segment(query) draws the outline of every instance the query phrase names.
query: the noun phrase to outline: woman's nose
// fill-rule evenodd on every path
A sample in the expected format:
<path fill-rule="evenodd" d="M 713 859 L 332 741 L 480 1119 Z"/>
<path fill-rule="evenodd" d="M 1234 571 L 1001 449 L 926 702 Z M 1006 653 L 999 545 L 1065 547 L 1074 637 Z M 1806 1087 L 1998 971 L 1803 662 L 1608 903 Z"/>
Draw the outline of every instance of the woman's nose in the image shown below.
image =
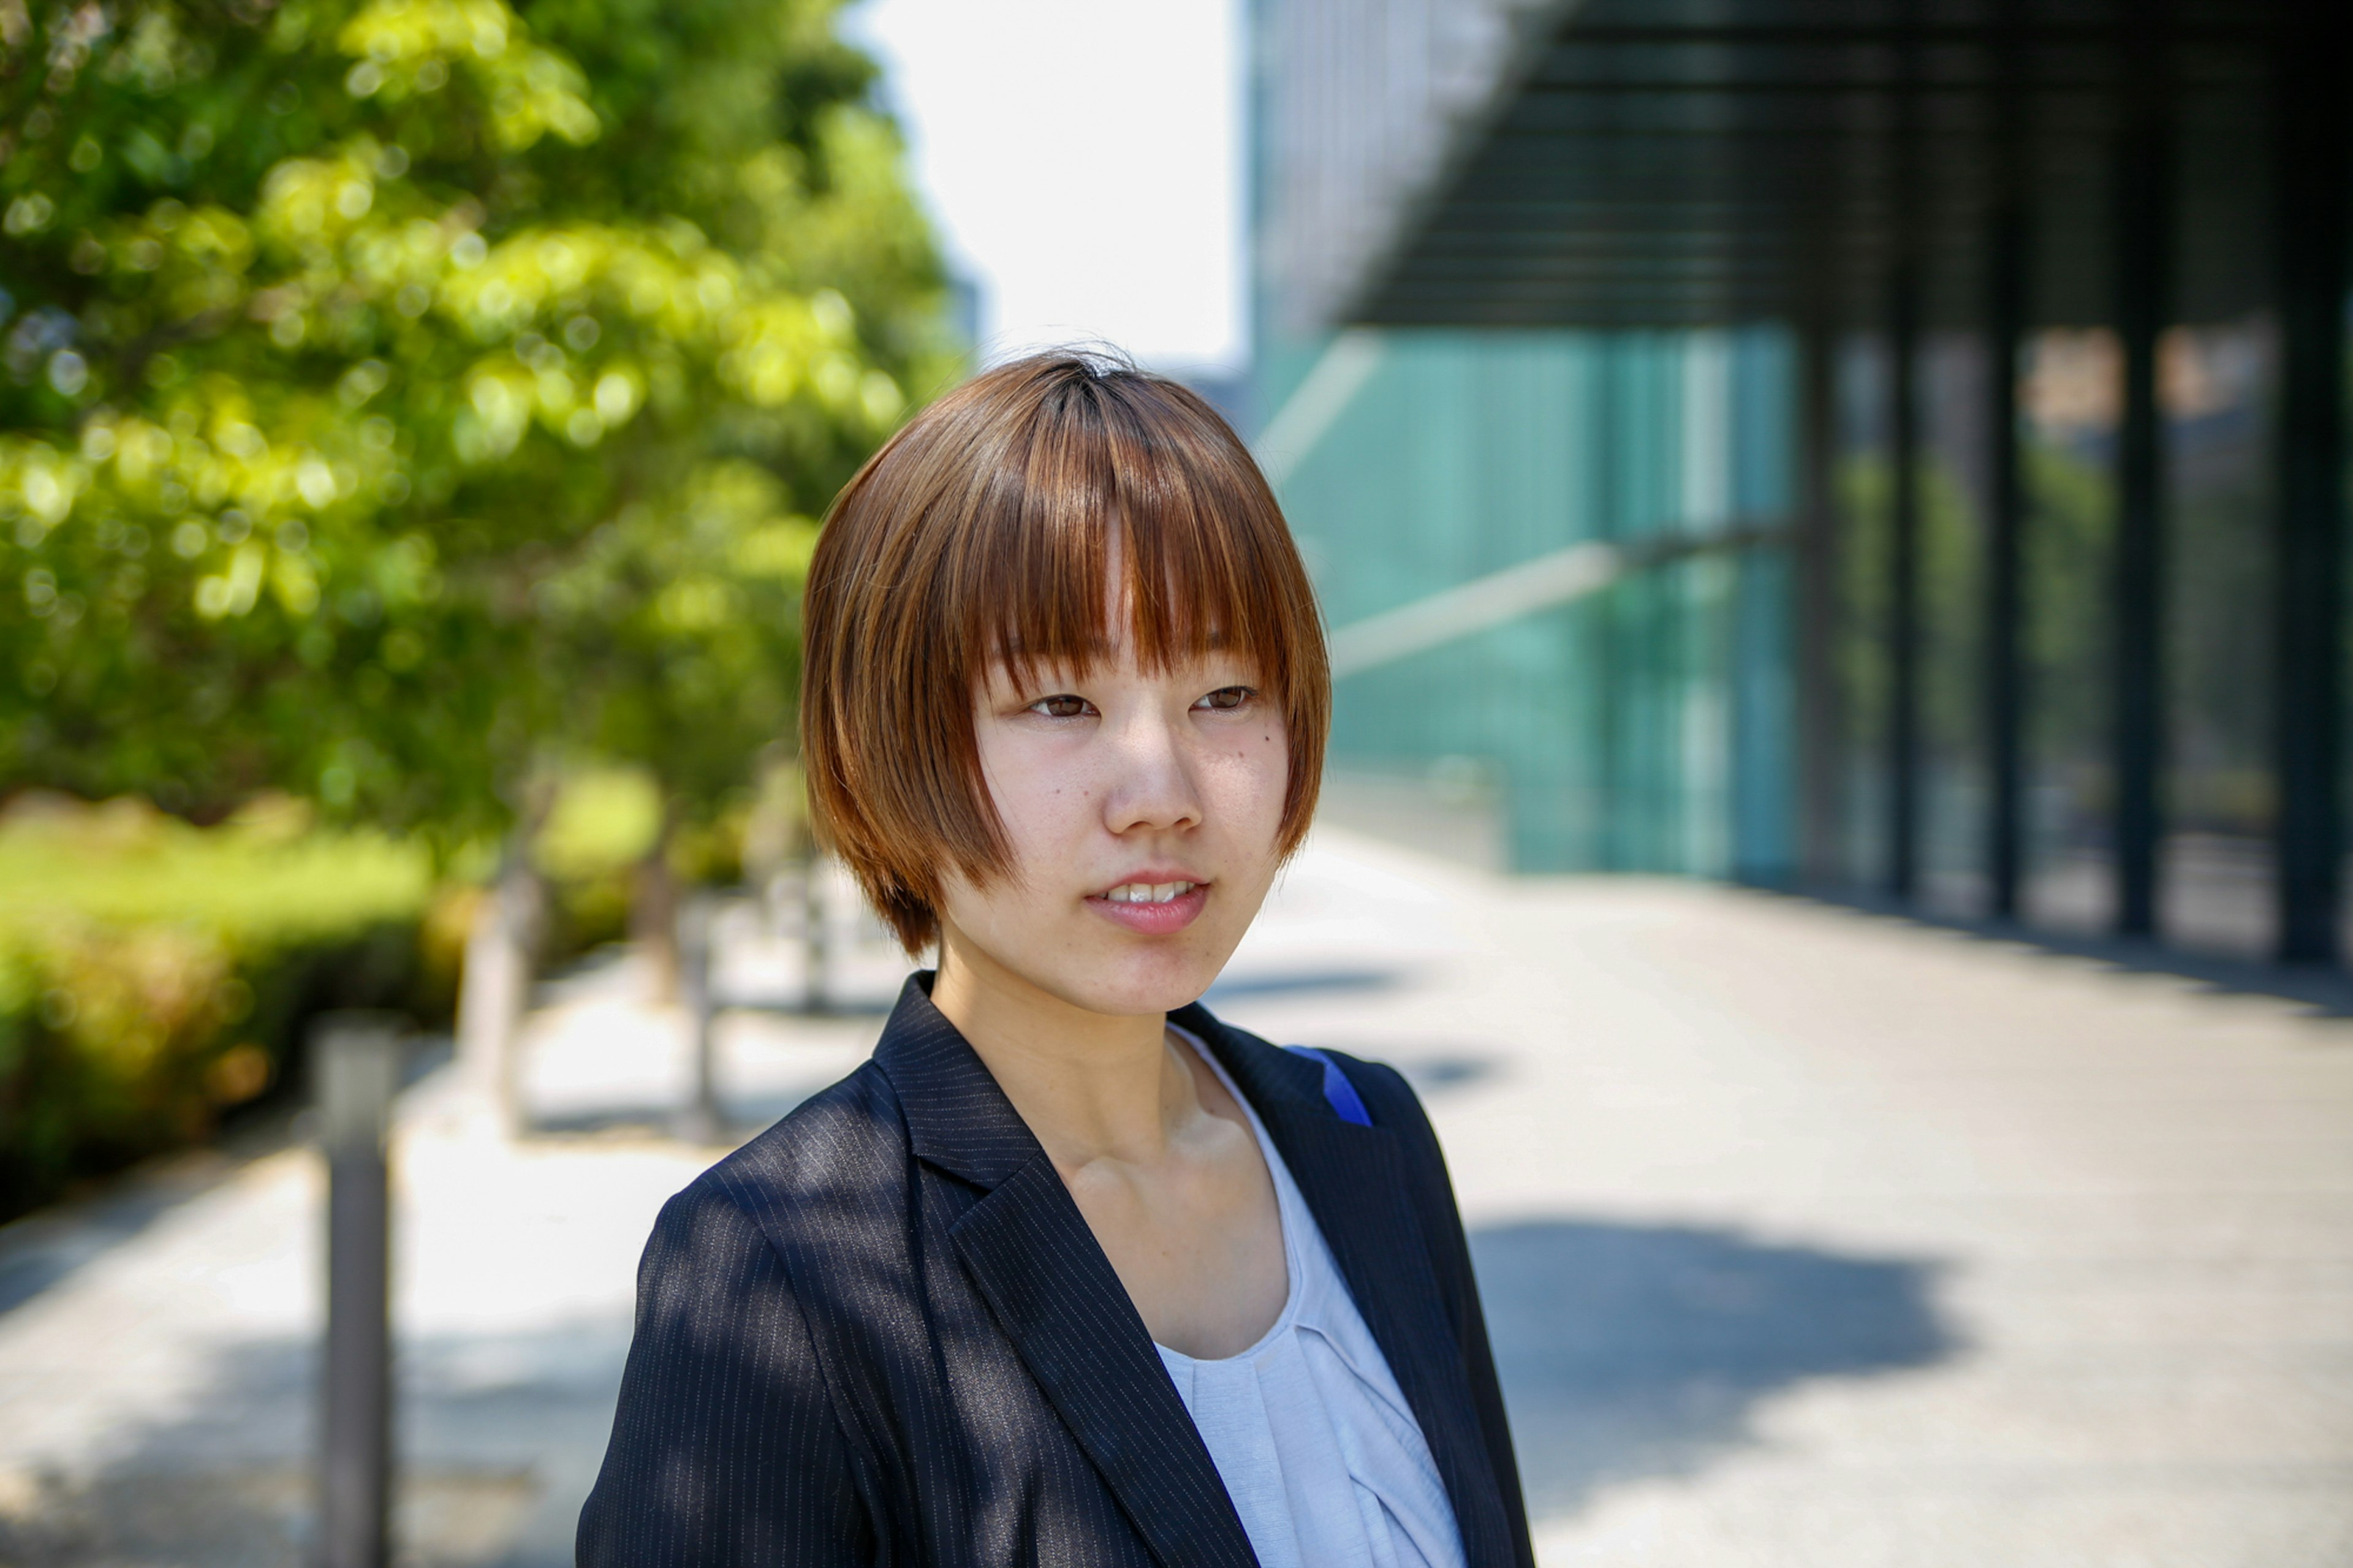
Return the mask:
<path fill-rule="evenodd" d="M 1114 834 L 1141 829 L 1167 830 L 1194 826 L 1201 820 L 1201 802 L 1187 756 L 1182 729 L 1157 713 L 1130 715 L 1110 736 L 1114 776 L 1106 795 L 1107 826 Z"/>

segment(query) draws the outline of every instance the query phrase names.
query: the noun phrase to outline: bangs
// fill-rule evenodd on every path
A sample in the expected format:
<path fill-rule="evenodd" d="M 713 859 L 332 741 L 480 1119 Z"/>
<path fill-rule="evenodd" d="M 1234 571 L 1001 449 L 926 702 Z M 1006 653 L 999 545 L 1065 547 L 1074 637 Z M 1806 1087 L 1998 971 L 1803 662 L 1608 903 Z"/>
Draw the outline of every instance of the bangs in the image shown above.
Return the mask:
<path fill-rule="evenodd" d="M 1291 765 L 1278 847 L 1287 855 L 1303 839 L 1317 796 L 1329 716 L 1329 667 L 1314 594 L 1276 500 L 1244 445 L 1209 405 L 1184 387 L 1124 364 L 1063 353 L 1000 364 L 939 399 L 883 446 L 835 500 L 811 563 L 805 600 L 801 744 L 814 826 L 858 877 L 871 901 L 912 953 L 935 934 L 940 878 L 953 870 L 981 883 L 1011 870 L 1010 849 L 980 764 L 974 726 L 975 698 L 997 668 L 1025 682 L 1049 664 L 1079 673 L 1120 654 L 1155 674 L 1217 651 L 1242 655 L 1284 723 Z"/>
<path fill-rule="evenodd" d="M 1261 681 L 1280 689 L 1292 680 L 1281 573 L 1265 558 L 1271 549 L 1292 552 L 1286 529 L 1269 540 L 1252 520 L 1280 516 L 1257 471 L 1211 410 L 1188 408 L 1157 385 L 1152 406 L 1139 408 L 1118 380 L 1090 378 L 1065 384 L 1040 404 L 1027 448 L 996 473 L 975 510 L 965 583 L 948 599 L 960 607 L 956 660 L 969 680 L 985 680 L 995 665 L 1024 682 L 1045 665 L 1081 672 L 1123 653 L 1154 674 L 1217 651 L 1237 652 L 1252 662 Z"/>

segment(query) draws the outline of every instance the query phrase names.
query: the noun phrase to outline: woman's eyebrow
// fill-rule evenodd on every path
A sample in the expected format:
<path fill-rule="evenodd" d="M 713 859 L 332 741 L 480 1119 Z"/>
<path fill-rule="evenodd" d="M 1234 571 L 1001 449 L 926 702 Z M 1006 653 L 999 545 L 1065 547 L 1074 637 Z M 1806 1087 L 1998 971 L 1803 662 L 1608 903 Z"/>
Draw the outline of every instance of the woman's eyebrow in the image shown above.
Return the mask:
<path fill-rule="evenodd" d="M 1128 646 L 1128 638 L 1094 637 L 1077 647 L 1062 644 L 1033 651 L 1018 634 L 1008 634 L 997 645 L 998 653 L 990 662 L 992 676 L 1018 683 L 1037 679 L 1082 676 L 1102 664 L 1117 664 Z M 1162 662 L 1173 666 L 1187 658 L 1255 651 L 1223 627 L 1212 627 L 1198 644 L 1187 646 L 1187 639 L 1174 639 Z"/>

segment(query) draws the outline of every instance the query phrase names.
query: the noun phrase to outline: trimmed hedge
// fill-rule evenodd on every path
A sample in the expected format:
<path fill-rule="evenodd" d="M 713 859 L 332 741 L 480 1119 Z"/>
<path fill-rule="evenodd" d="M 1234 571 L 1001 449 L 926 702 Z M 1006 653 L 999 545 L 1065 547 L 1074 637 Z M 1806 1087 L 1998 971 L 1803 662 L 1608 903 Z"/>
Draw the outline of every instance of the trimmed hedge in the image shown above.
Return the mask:
<path fill-rule="evenodd" d="M 260 1098 L 286 1078 L 307 1016 L 328 1006 L 392 1006 L 427 1016 L 446 1012 L 458 936 L 436 931 L 433 868 L 423 850 L 375 835 L 314 831 L 300 806 L 266 804 L 219 827 L 197 828 L 129 799 L 93 807 L 55 797 L 20 797 L 0 819 L 0 1219 L 55 1199 L 78 1182 L 207 1136 L 225 1110 Z"/>

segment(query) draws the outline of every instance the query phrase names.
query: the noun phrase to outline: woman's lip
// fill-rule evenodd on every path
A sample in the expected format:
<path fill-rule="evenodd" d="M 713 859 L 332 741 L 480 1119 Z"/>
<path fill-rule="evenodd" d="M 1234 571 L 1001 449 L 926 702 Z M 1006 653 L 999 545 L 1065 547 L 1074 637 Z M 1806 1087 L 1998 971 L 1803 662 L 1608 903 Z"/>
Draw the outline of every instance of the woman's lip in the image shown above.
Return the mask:
<path fill-rule="evenodd" d="M 1208 884 L 1210 879 L 1190 869 L 1165 868 L 1147 868 L 1126 874 L 1105 886 L 1109 888 L 1140 884 L 1148 886 L 1178 883 Z"/>
<path fill-rule="evenodd" d="M 1161 935 L 1181 931 L 1198 917 L 1205 906 L 1209 889 L 1207 884 L 1198 884 L 1165 903 L 1115 902 L 1102 895 L 1091 895 L 1084 900 L 1087 906 L 1112 921 L 1142 934 Z"/>

